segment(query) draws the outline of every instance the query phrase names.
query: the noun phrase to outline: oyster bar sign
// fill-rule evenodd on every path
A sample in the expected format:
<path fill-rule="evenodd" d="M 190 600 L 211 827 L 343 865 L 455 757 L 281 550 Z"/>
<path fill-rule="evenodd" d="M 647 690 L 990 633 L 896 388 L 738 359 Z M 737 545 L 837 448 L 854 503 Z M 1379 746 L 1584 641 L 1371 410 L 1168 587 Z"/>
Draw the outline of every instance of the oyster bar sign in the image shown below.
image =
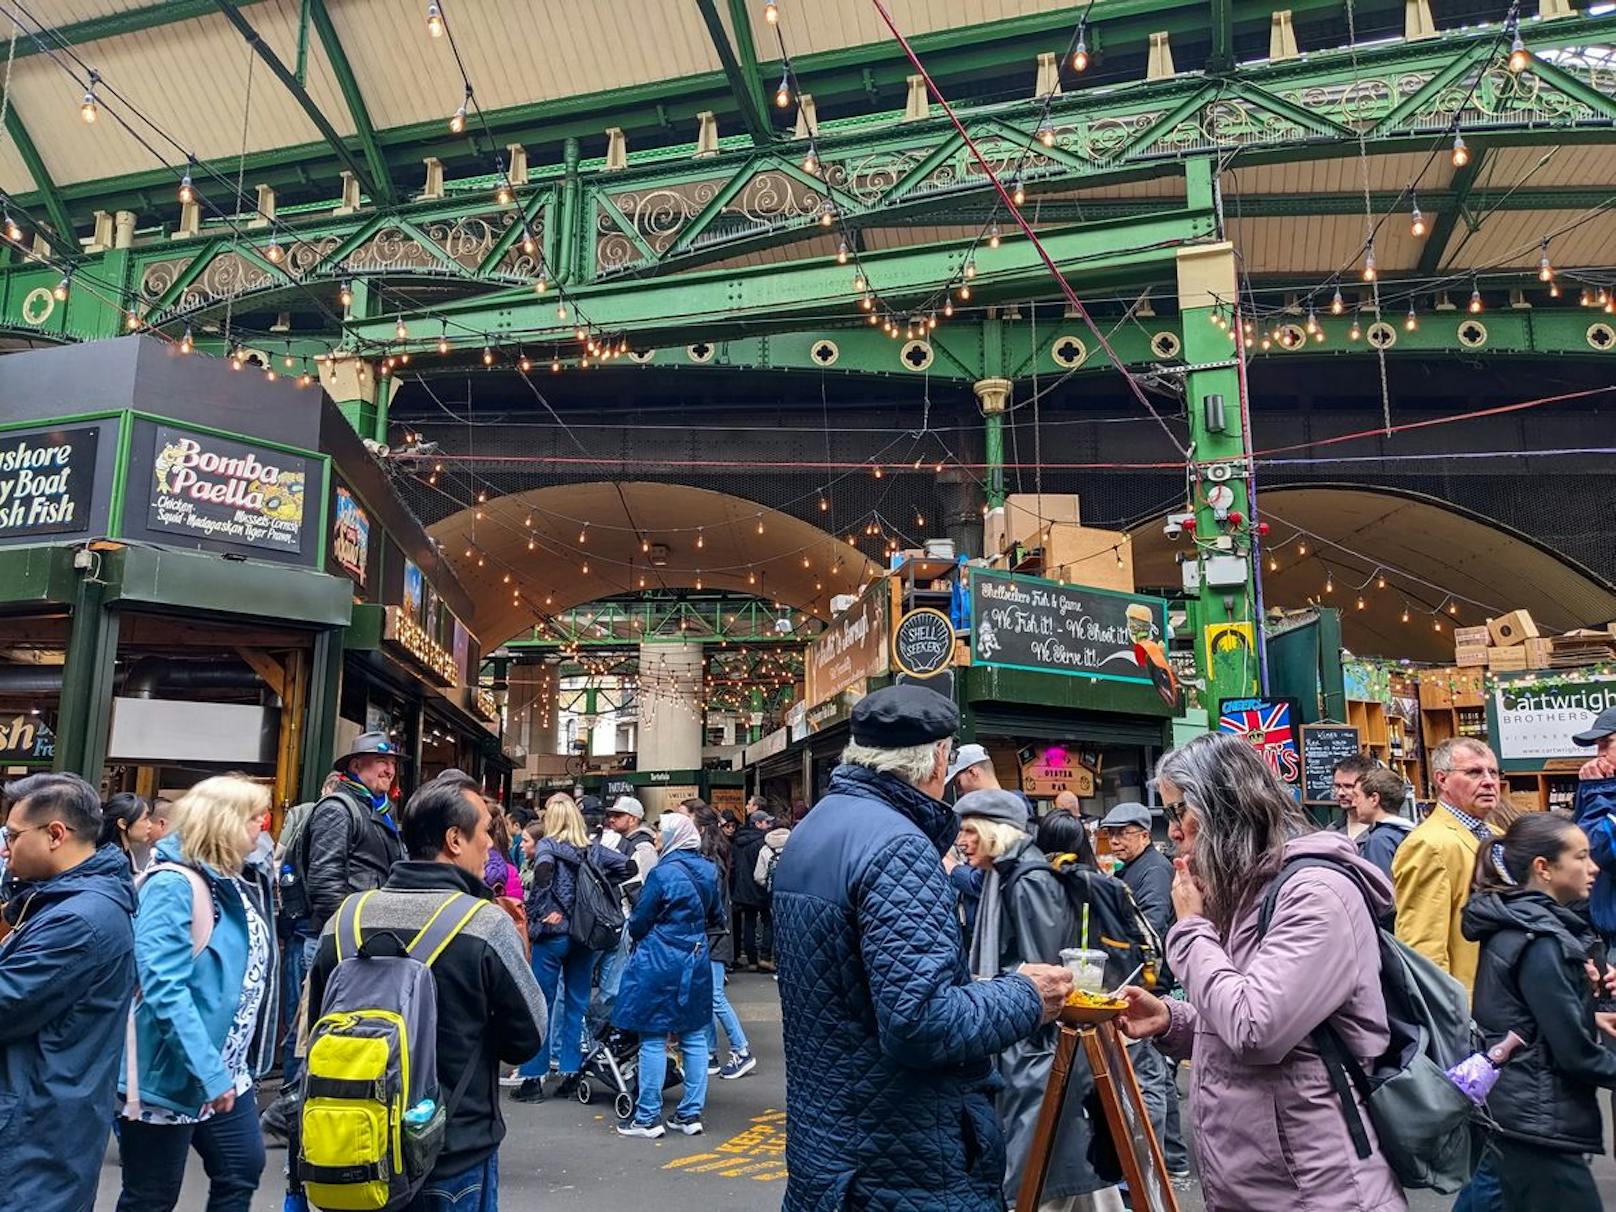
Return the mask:
<path fill-rule="evenodd" d="M 301 552 L 307 461 L 216 437 L 159 426 L 147 523 L 152 529 L 185 534 L 189 536 L 295 554 Z"/>

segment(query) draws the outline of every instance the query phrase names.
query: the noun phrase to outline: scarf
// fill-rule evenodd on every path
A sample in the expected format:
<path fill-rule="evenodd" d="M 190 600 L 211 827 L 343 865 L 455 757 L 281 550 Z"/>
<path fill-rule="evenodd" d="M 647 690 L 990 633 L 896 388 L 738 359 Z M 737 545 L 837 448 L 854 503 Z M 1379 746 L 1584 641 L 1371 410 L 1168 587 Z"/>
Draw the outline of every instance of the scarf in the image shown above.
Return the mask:
<path fill-rule="evenodd" d="M 983 883 L 969 953 L 969 967 L 974 978 L 991 979 L 999 974 L 1002 939 L 1001 935 L 1002 913 L 1001 897 L 1002 883 L 997 866 L 993 864 L 983 874 Z"/>
<path fill-rule="evenodd" d="M 663 816 L 660 827 L 663 855 L 686 849 L 699 852 L 700 846 L 700 835 L 697 827 L 692 819 L 681 814 L 671 812 Z"/>

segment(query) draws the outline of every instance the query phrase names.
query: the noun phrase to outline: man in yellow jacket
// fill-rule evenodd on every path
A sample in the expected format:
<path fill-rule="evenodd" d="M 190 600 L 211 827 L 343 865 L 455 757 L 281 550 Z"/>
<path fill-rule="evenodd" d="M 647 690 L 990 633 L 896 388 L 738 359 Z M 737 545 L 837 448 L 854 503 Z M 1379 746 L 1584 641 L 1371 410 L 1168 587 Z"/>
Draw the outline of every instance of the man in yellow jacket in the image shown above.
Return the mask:
<path fill-rule="evenodd" d="M 1479 946 L 1462 936 L 1459 919 L 1471 892 L 1480 841 L 1490 842 L 1502 832 L 1492 821 L 1502 807 L 1502 781 L 1497 759 L 1486 743 L 1467 738 L 1452 738 L 1436 746 L 1429 758 L 1439 797 L 1438 807 L 1398 847 L 1392 866 L 1396 903 L 1396 936 L 1473 989 Z"/>

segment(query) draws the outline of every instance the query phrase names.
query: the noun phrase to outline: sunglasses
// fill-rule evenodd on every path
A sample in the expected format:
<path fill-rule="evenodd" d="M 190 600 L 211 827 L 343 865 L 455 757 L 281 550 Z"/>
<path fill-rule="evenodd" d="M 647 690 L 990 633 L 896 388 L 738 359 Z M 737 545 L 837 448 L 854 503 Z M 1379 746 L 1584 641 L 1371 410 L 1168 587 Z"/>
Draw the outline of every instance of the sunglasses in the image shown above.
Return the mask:
<path fill-rule="evenodd" d="M 1181 825 L 1184 812 L 1187 807 L 1186 801 L 1182 799 L 1163 803 L 1162 808 L 1165 815 L 1171 825 Z"/>

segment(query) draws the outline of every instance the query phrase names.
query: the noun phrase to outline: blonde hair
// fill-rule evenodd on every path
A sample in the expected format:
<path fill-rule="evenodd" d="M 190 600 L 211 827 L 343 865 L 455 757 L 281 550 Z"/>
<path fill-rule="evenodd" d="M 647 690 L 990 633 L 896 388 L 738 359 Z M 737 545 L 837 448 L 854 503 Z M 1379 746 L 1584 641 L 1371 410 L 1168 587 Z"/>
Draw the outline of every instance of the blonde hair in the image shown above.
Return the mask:
<path fill-rule="evenodd" d="M 1028 838 L 1028 833 L 1008 823 L 975 816 L 965 816 L 961 822 L 961 829 L 975 833 L 983 849 L 988 856 L 996 859 L 1002 856 L 1016 844 Z"/>
<path fill-rule="evenodd" d="M 194 864 L 204 864 L 218 871 L 233 875 L 240 873 L 244 860 L 246 824 L 270 809 L 271 797 L 267 788 L 240 775 L 221 775 L 205 779 L 193 786 L 173 806 L 173 824 L 179 839 L 182 858 Z"/>
<path fill-rule="evenodd" d="M 581 813 L 572 797 L 565 793 L 557 793 L 547 800 L 544 807 L 543 826 L 544 836 L 582 848 L 588 845 L 587 830 Z"/>

